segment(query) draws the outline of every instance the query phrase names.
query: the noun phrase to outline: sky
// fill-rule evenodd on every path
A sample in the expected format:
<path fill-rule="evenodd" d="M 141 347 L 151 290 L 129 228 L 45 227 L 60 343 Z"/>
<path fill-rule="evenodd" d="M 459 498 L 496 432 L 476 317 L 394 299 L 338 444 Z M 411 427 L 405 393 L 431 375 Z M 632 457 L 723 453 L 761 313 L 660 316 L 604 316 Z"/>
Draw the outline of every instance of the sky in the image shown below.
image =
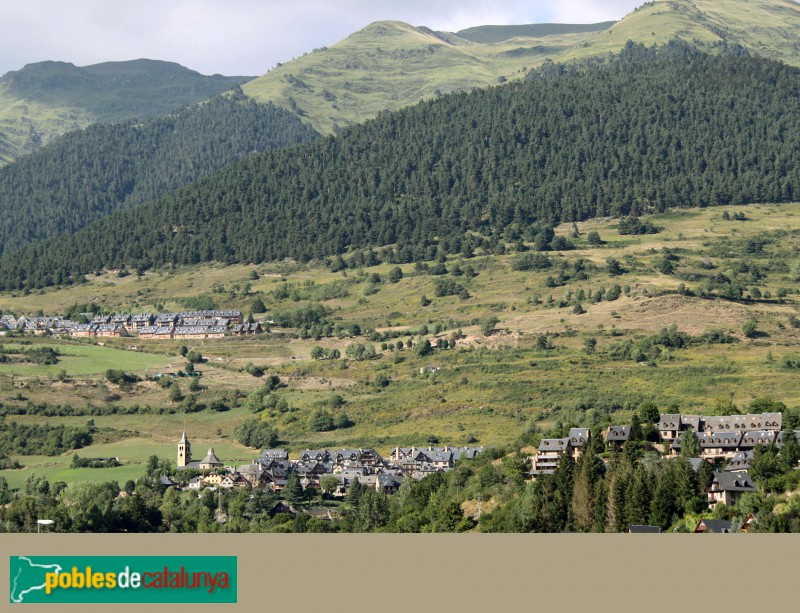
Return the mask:
<path fill-rule="evenodd" d="M 316 48 L 331 45 L 372 22 L 380 20 L 397 20 L 438 30 L 453 31 L 479 25 L 504 25 L 538 23 L 590 23 L 619 19 L 645 0 L 391 0 L 2 0 L 0 11 L 0 75 L 30 63 L 48 60 L 66 61 L 81 66 L 104 62 L 145 58 L 177 62 L 200 73 L 254 76 L 264 74 L 278 63 L 288 61 Z"/>

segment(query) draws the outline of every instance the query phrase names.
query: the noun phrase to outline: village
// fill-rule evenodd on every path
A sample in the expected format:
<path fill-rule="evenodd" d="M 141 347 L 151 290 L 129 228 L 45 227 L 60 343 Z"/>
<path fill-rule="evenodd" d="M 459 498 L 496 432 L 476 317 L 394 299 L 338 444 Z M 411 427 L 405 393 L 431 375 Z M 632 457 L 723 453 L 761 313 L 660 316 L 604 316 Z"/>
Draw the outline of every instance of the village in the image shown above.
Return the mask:
<path fill-rule="evenodd" d="M 344 496 L 356 480 L 363 487 L 369 487 L 387 494 L 396 493 L 405 478 L 420 480 L 432 473 L 452 471 L 457 461 L 472 459 L 484 451 L 484 447 L 413 447 L 393 449 L 389 458 L 383 458 L 373 449 L 303 450 L 298 460 L 290 460 L 288 451 L 281 449 L 267 449 L 250 463 L 238 467 L 226 466 L 211 446 L 202 460 L 192 460 L 191 442 L 184 431 L 177 448 L 177 472 L 192 470 L 204 472 L 182 482 L 164 475 L 161 480 L 163 486 L 197 490 L 204 487 L 237 488 L 267 488 L 277 493 L 285 488 L 291 473 L 296 474 L 303 489 L 313 489 L 323 491 L 335 498 Z"/>
<path fill-rule="evenodd" d="M 113 338 L 137 336 L 141 339 L 199 339 L 258 335 L 269 332 L 269 322 L 245 322 L 241 310 L 201 310 L 152 314 L 135 314 L 100 315 L 89 313 L 83 314 L 86 322 L 82 323 L 59 317 L 40 317 L 4 315 L 0 320 L 0 334 L 9 331 L 25 332 L 40 336 L 44 335 L 77 338 Z"/>
<path fill-rule="evenodd" d="M 199 492 L 205 488 L 225 490 L 258 488 L 280 493 L 294 474 L 303 490 L 315 490 L 334 499 L 343 499 L 354 483 L 387 494 L 395 494 L 406 479 L 420 480 L 434 473 L 449 472 L 459 462 L 473 459 L 486 450 L 482 447 L 429 446 L 425 447 L 395 447 L 385 459 L 373 449 L 303 450 L 297 459 L 290 459 L 288 450 L 267 449 L 249 463 L 237 467 L 227 466 L 210 447 L 202 460 L 193 460 L 190 440 L 184 432 L 177 445 L 177 470 L 174 476 L 161 476 L 162 487 Z M 713 469 L 713 478 L 706 492 L 709 511 L 720 503 L 730 507 L 736 505 L 744 493 L 759 491 L 748 473 L 756 448 L 773 445 L 780 450 L 787 432 L 781 429 L 783 421 L 780 412 L 741 415 L 713 416 L 662 414 L 657 425 L 659 443 L 652 443 L 652 448 L 667 457 L 677 457 L 687 436 L 696 437 L 700 454 L 687 459 L 696 472 L 705 462 Z M 589 428 L 571 428 L 565 438 L 542 438 L 535 454 L 530 457 L 531 468 L 528 478 L 534 480 L 555 473 L 560 460 L 565 455 L 576 461 L 591 441 L 592 434 Z M 600 434 L 605 449 L 613 454 L 622 452 L 632 433 L 632 425 L 611 426 Z M 756 517 L 746 517 L 742 526 L 726 520 L 701 519 L 695 532 L 728 532 L 747 530 Z M 661 532 L 661 527 L 632 525 L 628 532 Z M 279 503 L 284 512 L 294 512 L 289 505 Z M 793 431 L 794 438 L 800 443 L 800 431 Z M 185 479 L 179 478 L 184 471 L 189 471 Z"/>

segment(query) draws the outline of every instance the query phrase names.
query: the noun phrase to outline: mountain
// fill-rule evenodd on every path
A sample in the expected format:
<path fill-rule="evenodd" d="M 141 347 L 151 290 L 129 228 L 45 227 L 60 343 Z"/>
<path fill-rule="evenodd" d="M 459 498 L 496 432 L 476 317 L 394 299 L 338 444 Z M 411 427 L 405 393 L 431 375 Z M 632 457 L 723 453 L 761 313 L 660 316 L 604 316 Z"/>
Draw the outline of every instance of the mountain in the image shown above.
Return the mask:
<path fill-rule="evenodd" d="M 553 224 L 602 216 L 661 211 L 671 207 L 793 201 L 800 193 L 800 69 L 748 55 L 736 47 L 710 56 L 679 40 L 657 49 L 629 43 L 615 59 L 571 65 L 548 64 L 521 83 L 443 97 L 370 121 L 314 143 L 251 156 L 156 201 L 114 213 L 74 235 L 35 244 L 0 260 L 0 289 L 22 289 L 69 282 L 90 271 L 127 266 L 139 268 L 214 261 L 248 263 L 294 258 L 303 261 L 381 245 L 395 245 L 397 261 L 415 261 L 432 248 L 454 253 L 480 242 L 495 246 L 501 240 L 549 244 Z"/>
<path fill-rule="evenodd" d="M 655 0 L 642 5 L 604 32 L 595 33 L 579 46 L 562 54 L 556 59 L 564 60 L 617 51 L 629 40 L 649 45 L 662 44 L 673 38 L 680 38 L 708 50 L 725 45 L 738 45 L 761 56 L 800 66 L 800 4 L 792 0 L 749 0 L 745 2 L 730 0 Z"/>
<path fill-rule="evenodd" d="M 547 60 L 562 62 L 616 53 L 630 40 L 647 45 L 662 44 L 676 37 L 709 50 L 726 45 L 739 45 L 761 56 L 800 66 L 800 5 L 790 0 L 655 0 L 642 5 L 617 22 L 593 24 L 539 24 L 512 26 L 482 26 L 455 32 L 440 32 L 395 21 L 376 22 L 330 47 L 318 49 L 279 67 L 243 86 L 244 91 L 258 101 L 271 101 L 292 111 L 324 134 L 372 117 L 385 110 L 394 110 L 447 93 L 494 85 L 504 81 L 522 79 L 528 69 L 542 65 Z"/>
<path fill-rule="evenodd" d="M 293 111 L 321 132 L 330 133 L 372 117 L 385 110 L 394 110 L 448 93 L 493 85 L 508 79 L 521 79 L 528 68 L 534 66 L 585 39 L 594 29 L 608 25 L 551 27 L 545 26 L 527 26 L 474 28 L 457 33 L 435 32 L 427 27 L 416 27 L 397 21 L 375 22 L 330 47 L 319 49 L 278 67 L 243 86 L 245 93 L 259 101 L 270 101 Z"/>
<path fill-rule="evenodd" d="M 0 217 L 12 222 L 0 224 L 0 253 L 7 253 L 30 242 L 76 231 L 114 210 L 146 202 L 210 173 L 238 158 L 277 147 L 285 147 L 317 138 L 318 134 L 292 114 L 271 104 L 258 104 L 244 97 L 240 89 L 237 94 L 223 94 L 201 104 L 187 107 L 166 116 L 108 124 L 95 124 L 85 129 L 69 133 L 34 152 L 0 169 Z"/>
<path fill-rule="evenodd" d="M 7 163 L 23 154 L 34 150 L 54 137 L 96 122 L 106 122 L 166 114 L 182 106 L 203 100 L 248 81 L 251 77 L 205 76 L 174 63 L 142 59 L 133 61 L 103 63 L 79 68 L 70 63 L 49 61 L 26 65 L 22 70 L 9 72 L 0 78 L 0 163 Z"/>

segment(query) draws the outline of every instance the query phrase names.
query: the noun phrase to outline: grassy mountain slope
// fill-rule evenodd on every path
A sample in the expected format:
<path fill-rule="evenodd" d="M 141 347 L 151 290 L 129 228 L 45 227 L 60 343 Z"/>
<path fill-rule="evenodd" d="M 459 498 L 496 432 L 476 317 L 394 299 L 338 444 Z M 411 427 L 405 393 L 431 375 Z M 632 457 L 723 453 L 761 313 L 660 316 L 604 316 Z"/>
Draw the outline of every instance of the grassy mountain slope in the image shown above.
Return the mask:
<path fill-rule="evenodd" d="M 23 69 L 5 74 L 0 80 L 0 163 L 7 163 L 22 154 L 33 150 L 53 137 L 95 123 L 165 114 L 179 107 L 206 99 L 235 85 L 245 83 L 250 77 L 205 76 L 174 63 L 142 59 L 133 61 L 104 63 L 79 68 L 70 63 L 49 61 L 26 65 Z"/>
<path fill-rule="evenodd" d="M 468 34 L 480 38 L 503 37 L 502 43 L 478 44 L 456 34 L 434 32 L 427 28 L 417 28 L 401 22 L 387 21 L 374 23 L 330 47 L 318 50 L 278 67 L 243 86 L 245 93 L 260 101 L 270 101 L 295 111 L 319 131 L 327 133 L 374 116 L 384 110 L 395 110 L 443 94 L 496 84 L 501 77 L 509 79 L 523 76 L 525 68 L 537 65 L 546 57 L 569 47 L 586 37 L 587 33 L 569 31 L 522 36 L 527 30 L 506 30 L 502 33 Z"/>
<path fill-rule="evenodd" d="M 721 43 L 738 44 L 756 54 L 795 65 L 800 65 L 800 4 L 790 0 L 751 0 L 744 2 L 725 0 L 656 0 L 644 4 L 604 32 L 595 33 L 581 45 L 559 55 L 556 60 L 569 60 L 607 52 L 615 52 L 629 40 L 645 44 L 662 44 L 675 37 L 703 46 L 713 46 Z"/>
<path fill-rule="evenodd" d="M 646 3 L 619 21 L 600 24 L 538 24 L 514 26 L 481 26 L 454 33 L 440 32 L 395 21 L 374 23 L 329 48 L 317 50 L 285 64 L 246 84 L 244 92 L 260 101 L 272 101 L 295 112 L 322 133 L 333 133 L 336 128 L 364 121 L 384 110 L 395 110 L 439 94 L 493 85 L 503 80 L 521 79 L 527 69 L 541 65 L 545 60 L 567 61 L 618 52 L 630 40 L 647 45 L 662 44 L 676 37 L 707 48 L 721 43 L 738 44 L 757 54 L 800 66 L 800 5 L 790 0 L 658 0 Z"/>

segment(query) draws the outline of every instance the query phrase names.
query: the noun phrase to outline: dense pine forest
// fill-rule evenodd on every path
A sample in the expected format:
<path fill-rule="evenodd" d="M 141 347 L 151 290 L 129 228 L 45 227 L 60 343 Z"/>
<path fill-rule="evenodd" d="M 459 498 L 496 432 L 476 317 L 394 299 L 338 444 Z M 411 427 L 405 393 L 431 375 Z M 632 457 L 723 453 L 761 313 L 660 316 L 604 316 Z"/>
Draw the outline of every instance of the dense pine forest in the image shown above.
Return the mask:
<path fill-rule="evenodd" d="M 370 246 L 396 244 L 401 248 L 438 240 L 450 251 L 460 251 L 466 234 L 530 240 L 554 223 L 593 217 L 663 211 L 670 207 L 793 201 L 800 193 L 800 74 L 799 70 L 770 60 L 752 58 L 736 48 L 708 56 L 684 43 L 673 42 L 658 50 L 630 43 L 622 53 L 607 61 L 562 66 L 548 65 L 530 74 L 526 82 L 440 98 L 394 114 L 385 113 L 374 120 L 312 144 L 252 156 L 155 201 L 118 212 L 69 237 L 32 245 L 0 261 L 0 289 L 20 289 L 67 283 L 95 270 L 127 266 L 139 268 L 206 261 L 257 262 L 291 258 L 306 260 Z"/>
<path fill-rule="evenodd" d="M 238 94 L 224 94 L 200 105 L 187 107 L 165 117 L 111 124 L 96 124 L 82 131 L 70 133 L 46 147 L 0 170 L 0 214 L 12 223 L 4 223 L 0 229 L 0 252 L 8 253 L 30 242 L 76 231 L 119 208 L 130 207 L 159 197 L 224 166 L 233 160 L 253 153 L 313 140 L 318 135 L 292 114 L 271 104 L 261 105 L 244 98 L 239 89 Z"/>

